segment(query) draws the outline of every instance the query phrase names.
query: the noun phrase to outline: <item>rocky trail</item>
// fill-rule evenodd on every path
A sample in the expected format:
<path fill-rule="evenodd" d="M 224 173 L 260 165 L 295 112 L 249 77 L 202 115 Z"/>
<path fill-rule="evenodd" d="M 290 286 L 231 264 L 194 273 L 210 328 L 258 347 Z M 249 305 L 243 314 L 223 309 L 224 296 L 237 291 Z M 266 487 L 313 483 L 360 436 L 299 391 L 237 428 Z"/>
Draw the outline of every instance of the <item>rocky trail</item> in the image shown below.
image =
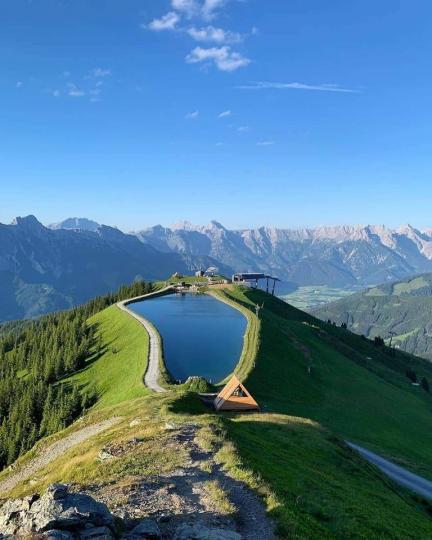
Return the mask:
<path fill-rule="evenodd" d="M 167 444 L 173 444 L 185 457 L 180 467 L 165 474 L 135 476 L 114 482 L 110 481 L 94 485 L 73 486 L 79 491 L 60 484 L 52 485 L 43 496 L 36 494 L 23 499 L 9 500 L 0 509 L 0 538 L 19 538 L 31 534 L 36 538 L 45 539 L 79 540 L 83 539 L 112 540 L 119 538 L 126 540 L 152 539 L 171 540 L 275 540 L 274 526 L 267 516 L 263 503 L 245 484 L 230 476 L 215 459 L 216 450 L 203 450 L 199 443 L 200 426 L 193 424 L 178 425 L 168 422 L 164 428 L 168 436 Z M 52 445 L 21 470 L 2 482 L 1 486 L 4 491 L 10 490 L 19 482 L 26 479 L 67 449 L 110 426 L 120 419 L 114 418 L 108 421 L 85 428 Z M 120 447 L 107 447 L 98 455 L 108 460 L 123 459 L 139 444 L 139 439 L 134 438 Z"/>
<path fill-rule="evenodd" d="M 220 539 L 275 540 L 274 526 L 267 516 L 263 503 L 245 484 L 229 476 L 215 460 L 213 451 L 205 451 L 195 442 L 199 427 L 190 423 L 182 426 L 168 426 L 172 431 L 172 439 L 188 450 L 188 459 L 183 466 L 165 475 L 136 479 L 131 485 L 120 485 L 92 486 L 85 490 L 86 494 L 90 495 L 107 504 L 113 514 L 127 523 L 135 520 L 152 519 L 156 521 L 161 531 L 161 538 L 167 539 L 177 538 L 178 529 L 186 527 L 196 530 L 207 530 L 219 531 L 217 536 L 208 536 L 208 538 Z M 221 508 L 208 491 L 208 487 L 215 484 L 224 492 L 231 511 Z M 207 536 L 197 536 L 191 535 L 184 538 L 207 538 Z"/>

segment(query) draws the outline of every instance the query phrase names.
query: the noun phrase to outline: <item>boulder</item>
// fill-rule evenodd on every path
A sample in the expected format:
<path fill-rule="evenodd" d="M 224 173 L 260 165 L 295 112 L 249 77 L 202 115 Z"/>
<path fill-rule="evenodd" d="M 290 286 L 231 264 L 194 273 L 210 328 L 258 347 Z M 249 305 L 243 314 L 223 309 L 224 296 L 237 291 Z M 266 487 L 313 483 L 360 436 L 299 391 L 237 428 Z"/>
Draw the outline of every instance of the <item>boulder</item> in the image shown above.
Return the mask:
<path fill-rule="evenodd" d="M 52 484 L 42 497 L 36 496 L 7 501 L 0 510 L 0 533 L 15 535 L 53 531 L 77 531 L 83 529 L 90 524 L 94 527 L 113 527 L 114 519 L 105 504 L 98 502 L 88 495 L 68 492 L 68 486 L 63 484 Z"/>
<path fill-rule="evenodd" d="M 233 531 L 224 529 L 207 528 L 207 527 L 199 525 L 182 525 L 176 529 L 176 531 L 173 540 L 240 540 L 242 539 L 241 535 Z"/>
<path fill-rule="evenodd" d="M 80 532 L 79 537 L 80 540 L 113 540 L 114 537 L 111 531 L 108 527 L 93 527 L 95 528 L 90 528 Z"/>
<path fill-rule="evenodd" d="M 45 540 L 73 540 L 73 534 L 67 531 L 55 530 L 51 530 L 44 533 L 43 534 L 41 538 Z"/>
<path fill-rule="evenodd" d="M 143 519 L 136 527 L 135 526 L 131 532 L 132 535 L 139 538 L 151 540 L 158 540 L 162 537 L 161 532 L 157 523 L 157 522 L 151 519 Z"/>

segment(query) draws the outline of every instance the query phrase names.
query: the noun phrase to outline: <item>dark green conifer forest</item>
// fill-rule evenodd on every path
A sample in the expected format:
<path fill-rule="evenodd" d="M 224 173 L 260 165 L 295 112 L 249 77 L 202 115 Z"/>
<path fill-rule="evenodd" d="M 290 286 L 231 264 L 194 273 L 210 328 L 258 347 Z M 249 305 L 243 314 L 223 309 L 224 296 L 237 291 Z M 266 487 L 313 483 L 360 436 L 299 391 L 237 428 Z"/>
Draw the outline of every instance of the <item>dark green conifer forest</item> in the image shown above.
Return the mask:
<path fill-rule="evenodd" d="M 148 293 L 152 290 L 152 284 L 140 281 L 128 285 L 124 285 L 115 293 L 98 297 L 83 305 L 69 311 L 50 314 L 34 321 L 12 325 L 0 332 L 0 470 L 11 463 L 19 456 L 30 449 L 38 439 L 64 428 L 92 405 L 97 396 L 81 392 L 80 388 L 61 382 L 65 377 L 83 368 L 87 360 L 93 355 L 98 353 L 97 327 L 88 323 L 88 318 L 112 304 L 120 300 Z"/>

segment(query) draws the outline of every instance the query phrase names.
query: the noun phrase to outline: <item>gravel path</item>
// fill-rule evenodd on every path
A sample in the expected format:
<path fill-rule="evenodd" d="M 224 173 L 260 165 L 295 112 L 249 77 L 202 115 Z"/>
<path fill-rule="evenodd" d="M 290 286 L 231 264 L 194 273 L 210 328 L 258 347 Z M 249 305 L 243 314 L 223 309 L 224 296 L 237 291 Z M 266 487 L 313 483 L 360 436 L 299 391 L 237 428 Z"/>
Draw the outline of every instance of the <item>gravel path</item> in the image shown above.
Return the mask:
<path fill-rule="evenodd" d="M 361 454 L 361 456 L 371 463 L 378 467 L 381 471 L 395 482 L 425 498 L 432 499 L 432 482 L 411 472 L 406 469 L 395 464 L 390 461 L 383 458 L 377 454 L 372 452 L 353 443 L 346 441 L 349 446 Z"/>
<path fill-rule="evenodd" d="M 145 329 L 149 336 L 149 347 L 148 364 L 144 379 L 145 385 L 154 391 L 159 393 L 166 392 L 166 389 L 160 386 L 158 382 L 160 375 L 160 340 L 159 335 L 155 328 L 147 320 L 131 310 L 127 307 L 130 303 L 154 296 L 157 296 L 162 292 L 172 289 L 168 287 L 159 291 L 131 299 L 125 300 L 117 303 L 117 307 L 137 320 Z"/>
<path fill-rule="evenodd" d="M 216 450 L 210 451 L 204 450 L 196 443 L 196 437 L 200 427 L 194 424 L 187 424 L 176 426 L 172 424 L 172 436 L 164 442 L 171 447 L 172 451 L 185 452 L 186 456 L 183 465 L 166 474 L 136 477 L 129 484 L 124 482 L 120 485 L 113 483 L 90 486 L 86 489 L 86 493 L 105 503 L 114 514 L 121 516 L 125 515 L 137 519 L 151 518 L 158 520 L 164 538 L 174 538 L 176 528 L 185 524 L 203 526 L 222 530 L 236 531 L 244 540 L 276 540 L 274 529 L 275 525 L 268 516 L 263 502 L 245 483 L 230 476 L 214 458 Z M 230 503 L 234 505 L 234 513 L 226 513 L 207 491 L 206 486 L 216 480 Z"/>
<path fill-rule="evenodd" d="M 121 420 L 119 417 L 114 417 L 108 420 L 88 426 L 77 431 L 58 441 L 47 447 L 41 449 L 38 455 L 26 464 L 23 467 L 0 482 L 0 497 L 14 488 L 17 484 L 30 478 L 38 471 L 53 461 L 68 450 L 105 430 Z"/>

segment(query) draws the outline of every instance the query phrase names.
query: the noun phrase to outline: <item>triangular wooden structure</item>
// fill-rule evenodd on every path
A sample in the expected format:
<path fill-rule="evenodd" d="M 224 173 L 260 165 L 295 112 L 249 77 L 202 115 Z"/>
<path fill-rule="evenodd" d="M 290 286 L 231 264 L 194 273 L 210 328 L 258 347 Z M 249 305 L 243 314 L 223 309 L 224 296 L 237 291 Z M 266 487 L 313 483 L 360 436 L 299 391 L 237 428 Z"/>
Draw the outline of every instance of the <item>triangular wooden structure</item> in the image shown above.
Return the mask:
<path fill-rule="evenodd" d="M 259 407 L 257 403 L 245 387 L 234 374 L 231 379 L 216 397 L 214 401 L 214 406 L 217 411 L 224 411 L 259 410 Z"/>

